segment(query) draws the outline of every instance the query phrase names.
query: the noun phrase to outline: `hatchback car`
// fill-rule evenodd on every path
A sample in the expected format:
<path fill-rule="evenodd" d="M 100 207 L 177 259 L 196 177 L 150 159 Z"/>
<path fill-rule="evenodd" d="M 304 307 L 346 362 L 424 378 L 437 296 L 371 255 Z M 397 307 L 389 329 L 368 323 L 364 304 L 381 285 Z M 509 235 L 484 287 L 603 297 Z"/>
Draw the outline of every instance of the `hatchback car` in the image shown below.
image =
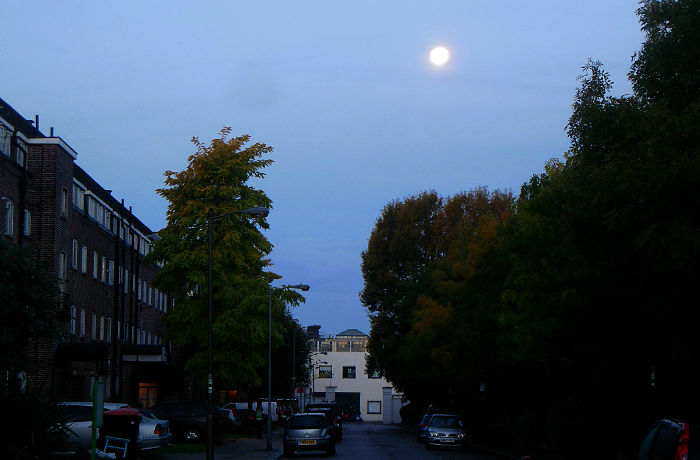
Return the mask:
<path fill-rule="evenodd" d="M 638 454 L 638 460 L 674 460 L 678 459 L 691 460 L 696 460 L 700 459 L 700 445 L 696 445 L 698 442 L 698 433 L 700 433 L 700 426 L 692 425 L 676 420 L 664 419 L 656 422 L 650 427 L 643 439 Z"/>
<path fill-rule="evenodd" d="M 459 415 L 449 414 L 433 414 L 427 427 L 426 449 L 430 449 L 434 447 L 444 447 L 465 448 L 467 444 L 466 435 L 462 419 Z"/>
<path fill-rule="evenodd" d="M 322 450 L 330 455 L 334 455 L 336 450 L 332 426 L 326 415 L 319 413 L 305 413 L 292 415 L 289 419 L 283 435 L 283 444 L 284 454 L 287 458 L 293 456 L 296 451 Z"/>

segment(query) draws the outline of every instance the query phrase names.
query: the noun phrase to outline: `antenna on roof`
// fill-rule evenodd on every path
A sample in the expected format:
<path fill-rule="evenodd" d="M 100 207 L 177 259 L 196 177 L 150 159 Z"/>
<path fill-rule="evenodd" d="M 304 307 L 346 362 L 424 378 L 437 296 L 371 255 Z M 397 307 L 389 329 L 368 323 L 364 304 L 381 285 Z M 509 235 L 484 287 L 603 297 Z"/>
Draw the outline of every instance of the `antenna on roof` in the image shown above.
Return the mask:
<path fill-rule="evenodd" d="M 37 115 L 39 114 L 35 115 L 35 126 L 38 131 L 39 129 L 39 115 Z"/>

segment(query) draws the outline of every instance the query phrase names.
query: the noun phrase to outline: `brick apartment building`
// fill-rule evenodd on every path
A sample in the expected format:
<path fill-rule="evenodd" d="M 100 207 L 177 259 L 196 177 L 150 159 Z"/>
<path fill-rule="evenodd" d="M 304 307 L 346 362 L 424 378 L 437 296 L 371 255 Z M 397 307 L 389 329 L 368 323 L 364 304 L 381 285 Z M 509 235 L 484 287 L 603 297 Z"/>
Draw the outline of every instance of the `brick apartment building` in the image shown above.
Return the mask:
<path fill-rule="evenodd" d="M 33 340 L 26 353 L 26 384 L 33 389 L 49 390 L 60 399 L 79 400 L 89 399 L 94 379 L 106 380 L 107 399 L 148 406 L 167 395 L 178 394 L 177 379 L 169 365 L 163 316 L 173 304 L 167 294 L 151 287 L 158 267 L 144 263 L 143 259 L 150 251 L 154 233 L 121 202 L 76 164 L 77 154 L 61 137 L 45 136 L 39 129 L 39 120 L 28 121 L 0 98 L 0 237 L 27 248 L 35 259 L 44 262 L 58 282 L 57 300 L 63 312 L 58 340 Z"/>

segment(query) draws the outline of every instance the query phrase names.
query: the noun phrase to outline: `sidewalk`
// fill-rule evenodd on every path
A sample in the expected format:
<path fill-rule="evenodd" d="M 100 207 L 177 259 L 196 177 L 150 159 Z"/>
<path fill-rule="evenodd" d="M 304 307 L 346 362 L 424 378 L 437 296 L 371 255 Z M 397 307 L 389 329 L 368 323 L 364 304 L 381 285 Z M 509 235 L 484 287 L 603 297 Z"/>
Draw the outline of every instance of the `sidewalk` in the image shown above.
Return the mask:
<path fill-rule="evenodd" d="M 272 434 L 272 449 L 267 451 L 267 441 L 264 431 L 261 438 L 251 437 L 241 437 L 223 441 L 223 443 L 214 447 L 214 460 L 242 459 L 267 459 L 271 460 L 276 459 L 281 455 L 283 450 L 282 441 L 283 430 L 279 428 L 274 428 Z M 185 454 L 165 453 L 157 452 L 142 455 L 143 460 L 202 460 L 206 458 L 206 451 L 194 454 Z"/>

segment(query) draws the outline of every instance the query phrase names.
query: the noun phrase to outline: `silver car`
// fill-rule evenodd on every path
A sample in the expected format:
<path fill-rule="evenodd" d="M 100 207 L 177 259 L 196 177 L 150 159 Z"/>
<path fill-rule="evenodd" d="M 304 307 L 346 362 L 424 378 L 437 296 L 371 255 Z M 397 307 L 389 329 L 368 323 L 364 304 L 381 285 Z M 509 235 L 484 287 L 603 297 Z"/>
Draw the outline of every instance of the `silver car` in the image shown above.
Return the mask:
<path fill-rule="evenodd" d="M 289 458 L 294 455 L 295 451 L 323 450 L 330 455 L 334 455 L 336 451 L 332 427 L 326 415 L 321 413 L 305 413 L 292 415 L 289 419 L 283 435 L 284 455 Z"/>
<path fill-rule="evenodd" d="M 459 415 L 449 414 L 434 414 L 430 419 L 427 428 L 427 435 L 425 439 L 425 445 L 426 449 L 430 449 L 434 447 L 446 447 L 465 448 L 467 445 L 467 437 L 462 419 Z"/>
<path fill-rule="evenodd" d="M 173 437 L 169 429 L 169 422 L 165 420 L 159 420 L 150 410 L 140 409 L 141 419 L 139 426 L 140 444 L 139 443 L 140 450 L 150 450 L 169 446 Z"/>

